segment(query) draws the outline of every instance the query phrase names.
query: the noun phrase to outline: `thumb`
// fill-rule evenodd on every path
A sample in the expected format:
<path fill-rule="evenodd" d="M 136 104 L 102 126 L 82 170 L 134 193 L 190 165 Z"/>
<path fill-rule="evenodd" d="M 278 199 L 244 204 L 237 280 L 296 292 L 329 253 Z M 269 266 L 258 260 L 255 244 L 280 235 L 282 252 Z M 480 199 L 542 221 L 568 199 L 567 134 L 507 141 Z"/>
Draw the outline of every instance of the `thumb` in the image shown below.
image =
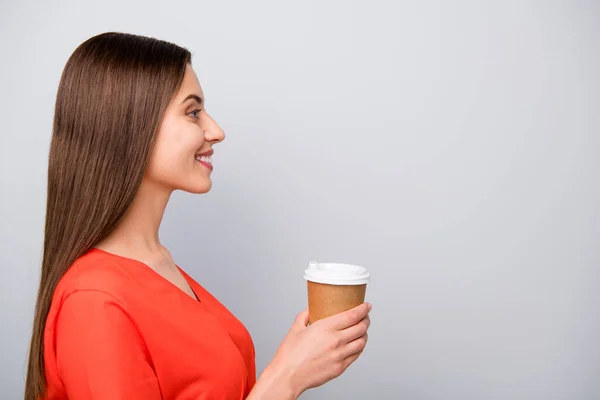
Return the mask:
<path fill-rule="evenodd" d="M 291 329 L 295 331 L 300 330 L 306 328 L 308 324 L 308 318 L 309 316 L 308 309 L 305 309 L 297 315 L 293 325 Z"/>

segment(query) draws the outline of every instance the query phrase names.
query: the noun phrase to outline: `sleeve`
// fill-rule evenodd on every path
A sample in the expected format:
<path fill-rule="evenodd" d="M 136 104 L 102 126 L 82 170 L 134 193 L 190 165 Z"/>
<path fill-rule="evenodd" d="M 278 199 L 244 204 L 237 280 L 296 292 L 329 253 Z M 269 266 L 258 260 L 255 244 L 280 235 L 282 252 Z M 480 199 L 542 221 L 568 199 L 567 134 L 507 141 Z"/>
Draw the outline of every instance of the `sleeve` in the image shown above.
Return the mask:
<path fill-rule="evenodd" d="M 56 334 L 55 341 L 58 370 L 69 400 L 88 399 L 92 400 L 101 399 L 152 400 L 161 398 L 158 382 L 142 339 L 128 314 L 111 295 L 98 291 L 80 291 L 69 295 L 63 303 L 56 322 Z"/>

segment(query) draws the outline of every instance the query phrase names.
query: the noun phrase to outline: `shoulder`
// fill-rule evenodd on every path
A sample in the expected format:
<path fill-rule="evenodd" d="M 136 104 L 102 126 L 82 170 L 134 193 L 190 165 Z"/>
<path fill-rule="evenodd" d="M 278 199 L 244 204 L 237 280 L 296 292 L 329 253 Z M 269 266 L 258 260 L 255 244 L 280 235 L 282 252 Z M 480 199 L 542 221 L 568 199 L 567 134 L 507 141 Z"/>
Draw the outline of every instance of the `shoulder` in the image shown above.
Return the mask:
<path fill-rule="evenodd" d="M 136 289 L 136 277 L 130 266 L 125 262 L 92 250 L 77 259 L 60 280 L 53 294 L 52 299 L 45 326 L 45 341 L 54 344 L 59 333 L 64 337 L 68 337 L 71 331 L 88 332 L 88 339 L 93 332 L 97 335 L 122 335 L 125 330 L 136 331 L 136 327 L 132 323 L 133 317 L 138 310 L 136 299 L 145 294 Z"/>
<path fill-rule="evenodd" d="M 90 250 L 74 262 L 65 274 L 60 280 L 54 292 L 53 299 L 53 303 L 59 305 L 76 292 L 94 292 L 118 300 L 122 300 L 127 297 L 128 293 L 132 287 L 131 282 L 135 280 L 133 276 L 129 265 L 121 261 L 114 259 L 94 250 Z"/>

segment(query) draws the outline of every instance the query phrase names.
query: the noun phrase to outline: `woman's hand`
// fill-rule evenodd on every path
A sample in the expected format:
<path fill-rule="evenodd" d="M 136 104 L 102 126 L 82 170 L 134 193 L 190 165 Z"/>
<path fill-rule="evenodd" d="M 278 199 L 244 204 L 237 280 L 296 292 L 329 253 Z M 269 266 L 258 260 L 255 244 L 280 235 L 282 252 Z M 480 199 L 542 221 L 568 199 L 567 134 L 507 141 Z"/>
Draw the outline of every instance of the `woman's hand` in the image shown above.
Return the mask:
<path fill-rule="evenodd" d="M 308 310 L 299 313 L 293 325 L 277 351 L 273 360 L 266 369 L 276 370 L 275 374 L 284 379 L 288 380 L 295 398 L 308 389 L 317 387 L 341 375 L 360 355 L 365 347 L 368 337 L 367 332 L 370 324 L 369 313 L 372 306 L 366 302 L 350 310 L 318 321 L 308 326 Z"/>

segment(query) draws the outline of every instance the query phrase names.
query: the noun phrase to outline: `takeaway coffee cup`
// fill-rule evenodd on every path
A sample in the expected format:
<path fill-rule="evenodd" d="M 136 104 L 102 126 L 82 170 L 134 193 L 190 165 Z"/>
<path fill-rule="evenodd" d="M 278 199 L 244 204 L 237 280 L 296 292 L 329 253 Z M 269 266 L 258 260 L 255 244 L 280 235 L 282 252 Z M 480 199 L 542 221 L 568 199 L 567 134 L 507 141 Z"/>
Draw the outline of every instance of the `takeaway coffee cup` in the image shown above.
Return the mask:
<path fill-rule="evenodd" d="M 318 320 L 324 318 L 346 311 L 363 303 L 365 298 L 366 291 L 366 287 L 370 280 L 370 274 L 365 267 L 355 265 L 336 263 L 319 263 L 313 260 L 305 271 L 304 277 L 307 282 L 309 317 L 309 323 L 313 323 Z"/>

